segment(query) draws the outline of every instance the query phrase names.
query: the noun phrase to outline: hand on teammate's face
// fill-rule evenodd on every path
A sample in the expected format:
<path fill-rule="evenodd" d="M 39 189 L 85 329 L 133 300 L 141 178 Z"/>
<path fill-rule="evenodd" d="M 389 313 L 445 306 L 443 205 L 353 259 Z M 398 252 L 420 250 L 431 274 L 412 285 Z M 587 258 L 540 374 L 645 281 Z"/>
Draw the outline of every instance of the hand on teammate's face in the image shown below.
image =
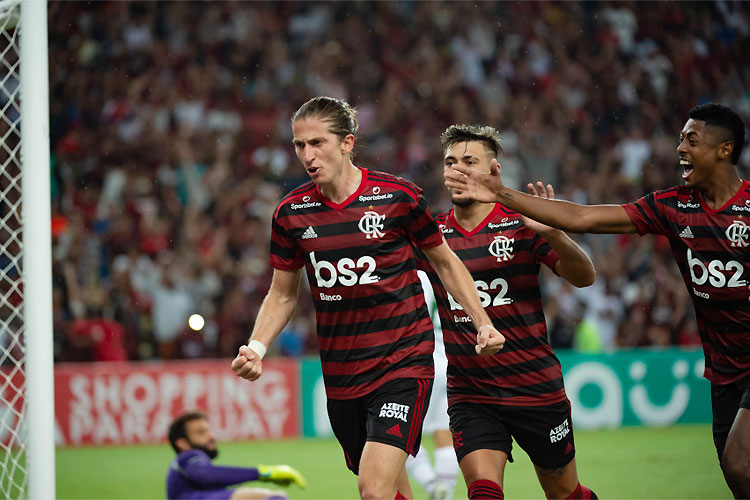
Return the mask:
<path fill-rule="evenodd" d="M 497 195 L 501 190 L 504 187 L 500 175 L 500 166 L 496 159 L 492 159 L 490 163 L 490 169 L 489 173 L 483 173 L 459 163 L 454 164 L 444 172 L 445 185 L 450 188 L 456 189 L 463 192 L 476 201 L 488 203 L 496 201 Z"/>

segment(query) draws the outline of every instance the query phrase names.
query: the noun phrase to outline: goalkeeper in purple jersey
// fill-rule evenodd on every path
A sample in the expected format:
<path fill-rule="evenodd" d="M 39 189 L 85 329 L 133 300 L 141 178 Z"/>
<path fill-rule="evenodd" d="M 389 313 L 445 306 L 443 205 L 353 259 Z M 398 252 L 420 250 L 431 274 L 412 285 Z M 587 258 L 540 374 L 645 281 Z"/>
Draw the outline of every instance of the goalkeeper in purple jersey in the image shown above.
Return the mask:
<path fill-rule="evenodd" d="M 286 494 L 280 491 L 249 487 L 228 488 L 226 487 L 250 481 L 266 481 L 285 486 L 293 483 L 303 488 L 307 485 L 302 475 L 294 469 L 286 465 L 247 467 L 216 466 L 211 463 L 218 454 L 214 435 L 204 414 L 197 412 L 190 412 L 177 417 L 170 425 L 168 435 L 170 443 L 177 455 L 170 465 L 166 481 L 167 499 L 185 499 L 280 500 L 289 498 Z"/>
<path fill-rule="evenodd" d="M 736 168 L 743 148 L 746 128 L 741 117 L 732 109 L 717 103 L 693 107 L 679 136 L 677 155 L 684 185 L 651 193 L 633 202 L 620 205 L 583 205 L 531 196 L 503 186 L 498 163 L 494 161 L 488 174 L 458 165 L 446 172 L 446 186 L 464 191 L 474 199 L 486 202 L 498 201 L 511 209 L 545 224 L 575 233 L 619 233 L 660 234 L 666 236 L 694 306 L 705 357 L 705 376 L 711 383 L 714 443 L 726 481 L 736 498 L 750 498 L 750 287 L 750 225 L 746 222 L 750 212 L 750 181 L 741 179 Z"/>

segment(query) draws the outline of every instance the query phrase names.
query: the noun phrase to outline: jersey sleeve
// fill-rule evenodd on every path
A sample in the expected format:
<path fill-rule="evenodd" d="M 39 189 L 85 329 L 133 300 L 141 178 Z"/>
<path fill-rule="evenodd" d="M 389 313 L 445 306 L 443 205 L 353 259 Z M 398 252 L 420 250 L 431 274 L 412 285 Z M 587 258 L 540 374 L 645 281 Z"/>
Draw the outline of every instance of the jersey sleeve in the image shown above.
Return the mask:
<path fill-rule="evenodd" d="M 426 249 L 433 248 L 439 246 L 443 241 L 443 237 L 432 215 L 428 205 L 420 193 L 411 211 L 408 226 L 405 230 L 417 248 Z"/>
<path fill-rule="evenodd" d="M 272 220 L 271 242 L 270 255 L 270 263 L 273 268 L 286 271 L 296 270 L 304 266 L 304 257 L 300 248 L 297 244 L 296 240 L 288 234 L 287 230 L 279 220 L 279 210 L 277 210 Z"/>
<path fill-rule="evenodd" d="M 667 218 L 662 210 L 663 205 L 656 202 L 659 194 L 653 192 L 633 202 L 624 204 L 622 206 L 633 223 L 636 227 L 637 231 L 640 235 L 649 234 L 669 235 Z"/>
<path fill-rule="evenodd" d="M 206 455 L 195 450 L 190 450 L 180 454 L 177 459 L 177 464 L 182 475 L 191 482 L 206 488 L 219 488 L 254 480 L 258 480 L 258 472 L 256 468 L 250 467 L 214 466 Z"/>
<path fill-rule="evenodd" d="M 555 273 L 554 264 L 559 258 L 558 254 L 544 238 L 537 234 L 535 234 L 533 240 L 532 249 L 532 253 L 536 262 L 545 264 L 548 267 Z"/>

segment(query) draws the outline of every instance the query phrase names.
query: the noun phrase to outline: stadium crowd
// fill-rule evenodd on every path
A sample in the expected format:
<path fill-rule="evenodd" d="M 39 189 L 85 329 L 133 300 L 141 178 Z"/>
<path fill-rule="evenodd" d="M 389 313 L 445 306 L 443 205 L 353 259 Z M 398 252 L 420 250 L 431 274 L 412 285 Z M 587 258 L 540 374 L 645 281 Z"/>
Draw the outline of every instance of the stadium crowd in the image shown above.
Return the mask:
<path fill-rule="evenodd" d="M 452 123 L 492 124 L 504 137 L 503 180 L 513 188 L 537 179 L 554 184 L 558 197 L 584 203 L 620 203 L 680 182 L 676 146 L 679 132 L 692 105 L 712 101 L 732 106 L 750 124 L 750 8 L 743 2 L 566 2 L 210 2 L 53 2 L 49 3 L 55 356 L 58 361 L 232 357 L 248 335 L 272 274 L 268 261 L 271 214 L 282 194 L 308 179 L 290 147 L 289 116 L 298 105 L 315 94 L 345 98 L 358 108 L 362 143 L 357 145 L 356 163 L 407 177 L 423 187 L 434 212 L 450 205 L 443 183 L 440 132 Z M 543 279 L 552 346 L 597 351 L 621 347 L 699 344 L 688 296 L 664 238 L 596 235 L 576 237 L 592 255 L 598 274 L 595 285 L 579 291 L 555 279 Z M 302 292 L 296 316 L 272 348 L 277 354 L 300 355 L 317 350 L 309 293 Z M 206 323 L 198 333 L 187 326 L 190 314 L 203 315 Z M 740 162 L 740 177 L 749 178 L 750 147 Z"/>

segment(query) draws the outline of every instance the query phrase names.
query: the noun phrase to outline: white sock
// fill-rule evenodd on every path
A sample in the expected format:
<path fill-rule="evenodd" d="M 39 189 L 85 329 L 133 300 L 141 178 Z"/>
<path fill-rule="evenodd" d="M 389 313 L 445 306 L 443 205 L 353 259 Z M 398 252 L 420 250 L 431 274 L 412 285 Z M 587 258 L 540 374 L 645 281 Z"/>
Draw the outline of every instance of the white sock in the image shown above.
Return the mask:
<path fill-rule="evenodd" d="M 420 449 L 416 457 L 408 456 L 406 463 L 406 468 L 409 475 L 412 478 L 426 490 L 436 478 L 436 474 L 431 465 L 428 455 L 423 446 Z"/>
<path fill-rule="evenodd" d="M 445 484 L 449 487 L 449 494 L 446 498 L 452 498 L 458 475 L 459 467 L 455 453 L 451 446 L 437 448 L 434 453 L 435 457 L 435 471 L 437 479 Z"/>

